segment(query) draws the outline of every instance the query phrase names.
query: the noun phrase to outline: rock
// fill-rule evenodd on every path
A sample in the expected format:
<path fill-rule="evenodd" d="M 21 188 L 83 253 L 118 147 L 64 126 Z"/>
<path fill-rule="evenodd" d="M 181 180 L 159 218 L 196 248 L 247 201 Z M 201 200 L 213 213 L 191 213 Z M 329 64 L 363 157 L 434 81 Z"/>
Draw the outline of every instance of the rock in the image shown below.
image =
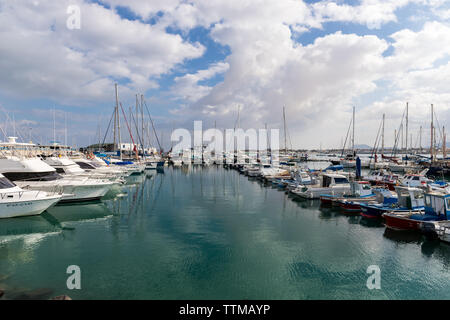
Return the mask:
<path fill-rule="evenodd" d="M 65 295 L 62 295 L 54 297 L 50 300 L 72 300 L 69 296 Z"/>
<path fill-rule="evenodd" d="M 0 289 L 0 299 L 4 294 L 4 290 Z"/>
<path fill-rule="evenodd" d="M 18 300 L 44 300 L 49 298 L 53 292 L 53 289 L 42 288 L 41 289 L 29 290 L 21 291 L 17 292 L 13 298 L 13 299 Z"/>

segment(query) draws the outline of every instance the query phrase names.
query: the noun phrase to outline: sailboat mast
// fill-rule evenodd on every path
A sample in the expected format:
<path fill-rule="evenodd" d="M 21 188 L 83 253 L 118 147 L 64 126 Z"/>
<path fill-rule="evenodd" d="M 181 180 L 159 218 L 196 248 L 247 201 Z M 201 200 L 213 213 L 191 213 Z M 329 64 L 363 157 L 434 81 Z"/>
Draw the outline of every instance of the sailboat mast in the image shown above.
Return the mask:
<path fill-rule="evenodd" d="M 433 117 L 434 119 L 433 112 L 433 104 L 431 104 L 431 135 L 430 150 L 431 162 L 433 162 L 433 143 L 434 145 L 433 140 Z"/>
<path fill-rule="evenodd" d="M 406 138 L 405 136 L 406 142 L 405 140 L 406 144 L 405 147 L 406 155 L 408 152 L 408 118 L 409 108 L 409 104 L 407 101 L 406 108 Z"/>
<path fill-rule="evenodd" d="M 55 145 L 56 141 L 56 131 L 55 116 L 55 108 L 53 108 L 53 145 Z"/>
<path fill-rule="evenodd" d="M 445 127 L 443 127 L 443 143 L 442 148 L 443 158 L 444 162 L 446 158 L 446 138 Z"/>
<path fill-rule="evenodd" d="M 384 152 L 384 138 L 385 122 L 385 115 L 383 112 L 382 123 L 382 144 L 381 153 L 383 156 Z"/>
<path fill-rule="evenodd" d="M 352 149 L 354 153 L 354 146 L 355 130 L 355 106 L 353 106 L 353 125 L 352 140 Z"/>
<path fill-rule="evenodd" d="M 115 83 L 115 87 L 116 103 L 116 110 L 117 124 L 118 140 L 119 146 L 120 160 L 122 160 L 121 140 L 120 129 L 120 125 L 119 106 L 119 102 L 118 91 L 118 87 L 117 83 Z"/>
<path fill-rule="evenodd" d="M 141 93 L 141 125 L 142 139 L 141 144 L 142 142 L 142 153 L 144 160 L 145 158 L 145 152 L 144 135 L 144 114 L 143 103 L 144 97 Z"/>
<path fill-rule="evenodd" d="M 285 112 L 285 108 L 283 105 L 283 114 L 284 130 L 284 138 L 285 152 L 285 156 L 287 153 L 287 143 L 286 126 L 286 121 Z"/>
<path fill-rule="evenodd" d="M 422 126 L 420 126 L 419 137 L 419 144 L 420 152 L 422 152 Z"/>

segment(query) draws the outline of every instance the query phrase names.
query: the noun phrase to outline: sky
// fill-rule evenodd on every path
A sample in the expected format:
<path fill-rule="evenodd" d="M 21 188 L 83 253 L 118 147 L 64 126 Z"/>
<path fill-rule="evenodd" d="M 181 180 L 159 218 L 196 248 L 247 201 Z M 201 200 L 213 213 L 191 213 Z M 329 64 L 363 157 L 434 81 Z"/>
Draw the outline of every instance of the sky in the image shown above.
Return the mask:
<path fill-rule="evenodd" d="M 271 0 L 149 0 L 0 0 L 0 141 L 15 134 L 23 141 L 46 143 L 54 140 L 54 122 L 56 140 L 75 146 L 83 146 L 103 140 L 115 103 L 114 83 L 119 84 L 119 98 L 126 112 L 135 104 L 135 94 L 143 94 L 154 121 L 155 128 L 166 150 L 170 145 L 170 134 L 173 128 L 193 129 L 193 120 L 203 120 L 203 128 L 234 128 L 240 109 L 240 126 L 245 129 L 279 128 L 283 139 L 283 107 L 285 107 L 289 146 L 296 148 L 339 148 L 345 138 L 352 115 L 352 107 L 356 107 L 355 144 L 374 145 L 382 115 L 386 114 L 385 131 L 386 145 L 392 145 L 407 102 L 409 106 L 409 139 L 413 146 L 419 146 L 419 128 L 423 126 L 422 145 L 426 146 L 430 138 L 430 107 L 432 103 L 440 126 L 448 126 L 450 103 L 450 0 L 368 0 L 329 1 Z M 73 6 L 79 9 L 79 28 L 75 25 Z M 125 142 L 131 140 L 124 124 L 121 132 Z M 113 140 L 109 133 L 106 140 Z"/>

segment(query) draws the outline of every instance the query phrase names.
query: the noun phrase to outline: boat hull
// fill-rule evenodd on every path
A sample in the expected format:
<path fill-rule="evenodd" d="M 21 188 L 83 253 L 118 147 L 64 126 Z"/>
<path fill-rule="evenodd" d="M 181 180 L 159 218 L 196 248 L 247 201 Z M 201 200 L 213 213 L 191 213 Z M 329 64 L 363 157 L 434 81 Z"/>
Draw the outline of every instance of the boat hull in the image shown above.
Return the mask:
<path fill-rule="evenodd" d="M 411 219 L 409 218 L 410 214 L 406 215 L 391 213 L 384 213 L 383 216 L 385 220 L 385 224 L 387 228 L 395 230 L 405 230 L 415 231 L 420 230 L 421 222 L 423 221 Z"/>
<path fill-rule="evenodd" d="M 57 203 L 61 198 L 60 196 L 55 196 L 53 197 L 48 197 L 41 199 L 27 200 L 14 202 L 10 202 L 0 203 L 0 218 L 10 218 L 28 216 L 39 215 L 46 210 Z"/>

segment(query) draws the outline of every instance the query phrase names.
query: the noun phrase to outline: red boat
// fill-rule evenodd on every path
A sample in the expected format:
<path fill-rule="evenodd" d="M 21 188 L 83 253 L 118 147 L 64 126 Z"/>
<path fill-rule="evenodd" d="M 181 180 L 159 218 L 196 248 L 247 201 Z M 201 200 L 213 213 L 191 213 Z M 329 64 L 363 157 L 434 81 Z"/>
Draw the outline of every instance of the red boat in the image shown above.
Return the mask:
<path fill-rule="evenodd" d="M 359 212 L 361 209 L 360 204 L 359 202 L 347 201 L 340 201 L 339 204 L 342 210 L 343 209 L 345 211 L 352 211 Z"/>
<path fill-rule="evenodd" d="M 420 230 L 421 223 L 422 221 L 421 220 L 417 220 L 411 219 L 410 218 L 413 213 L 398 213 L 391 212 L 383 214 L 385 221 L 385 223 L 386 227 L 395 230 Z"/>

